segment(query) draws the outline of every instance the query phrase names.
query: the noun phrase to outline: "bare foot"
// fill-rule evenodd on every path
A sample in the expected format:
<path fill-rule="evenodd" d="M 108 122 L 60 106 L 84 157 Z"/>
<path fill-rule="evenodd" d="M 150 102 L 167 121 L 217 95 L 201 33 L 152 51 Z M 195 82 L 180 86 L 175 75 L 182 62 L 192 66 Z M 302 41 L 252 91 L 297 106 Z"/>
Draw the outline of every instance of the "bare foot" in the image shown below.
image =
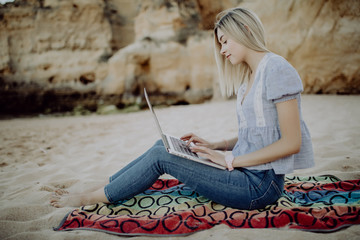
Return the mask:
<path fill-rule="evenodd" d="M 50 204 L 55 207 L 59 208 L 66 207 L 78 207 L 80 206 L 94 204 L 100 202 L 108 203 L 107 197 L 105 195 L 104 190 L 105 189 L 101 188 L 97 190 L 92 192 L 87 193 L 75 194 L 68 194 L 68 192 L 64 190 L 57 192 L 54 193 L 50 199 Z"/>
<path fill-rule="evenodd" d="M 55 192 L 56 194 L 61 196 L 62 195 L 69 194 L 69 192 L 63 189 L 59 189 L 55 190 Z"/>
<path fill-rule="evenodd" d="M 70 195 L 66 194 L 62 195 L 58 195 L 54 194 L 50 199 L 50 204 L 55 207 L 59 208 L 66 207 L 78 207 L 82 205 L 82 195 L 78 194 L 79 195 Z"/>

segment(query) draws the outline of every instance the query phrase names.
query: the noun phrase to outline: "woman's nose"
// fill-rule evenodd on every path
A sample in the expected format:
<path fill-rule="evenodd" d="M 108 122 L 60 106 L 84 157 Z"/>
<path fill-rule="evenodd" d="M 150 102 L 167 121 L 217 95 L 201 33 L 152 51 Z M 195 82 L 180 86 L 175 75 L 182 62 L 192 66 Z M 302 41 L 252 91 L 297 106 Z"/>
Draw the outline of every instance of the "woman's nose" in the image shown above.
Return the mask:
<path fill-rule="evenodd" d="M 226 52 L 224 48 L 224 46 L 222 46 L 220 50 L 220 54 L 223 55 L 225 55 L 225 51 Z"/>

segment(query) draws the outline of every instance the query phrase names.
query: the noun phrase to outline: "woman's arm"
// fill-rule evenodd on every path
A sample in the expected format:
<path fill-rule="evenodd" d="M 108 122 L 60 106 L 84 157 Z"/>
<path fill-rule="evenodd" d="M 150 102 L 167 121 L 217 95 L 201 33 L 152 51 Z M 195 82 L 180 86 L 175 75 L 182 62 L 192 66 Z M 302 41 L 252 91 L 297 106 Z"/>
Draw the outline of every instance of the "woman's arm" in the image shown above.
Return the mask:
<path fill-rule="evenodd" d="M 188 145 L 190 145 L 190 143 L 193 143 L 198 146 L 206 147 L 210 149 L 215 150 L 229 151 L 233 149 L 237 141 L 237 138 L 234 138 L 229 140 L 225 140 L 225 139 L 218 142 L 210 142 L 203 139 L 192 133 L 188 133 L 181 137 L 180 139 L 188 142 Z"/>
<path fill-rule="evenodd" d="M 213 148 L 212 149 L 214 150 L 229 151 L 233 150 L 234 147 L 237 142 L 238 138 L 236 137 L 237 138 L 228 139 L 230 140 L 225 140 L 225 139 L 221 141 L 212 143 Z"/>
<path fill-rule="evenodd" d="M 276 104 L 281 134 L 281 138 L 277 141 L 261 149 L 251 153 L 245 155 L 239 156 L 234 159 L 233 166 L 236 167 L 247 167 L 271 162 L 279 159 L 300 152 L 301 142 L 300 117 L 299 118 L 298 104 L 297 99 L 287 101 L 281 102 Z"/>
<path fill-rule="evenodd" d="M 271 162 L 292 154 L 299 152 L 301 145 L 301 139 L 300 120 L 297 99 L 281 102 L 276 104 L 281 134 L 281 138 L 277 141 L 261 149 L 235 158 L 233 164 L 234 167 L 246 167 L 258 165 Z M 221 165 L 226 166 L 224 155 L 218 152 L 202 146 L 195 146 L 191 149 L 199 154 L 199 156 L 207 158 Z"/>

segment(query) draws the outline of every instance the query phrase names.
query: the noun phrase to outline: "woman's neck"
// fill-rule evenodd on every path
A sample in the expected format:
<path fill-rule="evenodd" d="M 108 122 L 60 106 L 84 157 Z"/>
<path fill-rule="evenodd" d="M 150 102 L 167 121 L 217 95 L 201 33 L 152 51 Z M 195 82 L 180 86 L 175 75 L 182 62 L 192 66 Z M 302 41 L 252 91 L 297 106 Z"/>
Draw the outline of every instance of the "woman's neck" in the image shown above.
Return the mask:
<path fill-rule="evenodd" d="M 246 62 L 249 66 L 251 70 L 251 76 L 253 76 L 256 72 L 258 66 L 260 62 L 263 58 L 268 52 L 260 52 L 252 50 L 249 50 L 249 53 L 247 55 Z"/>

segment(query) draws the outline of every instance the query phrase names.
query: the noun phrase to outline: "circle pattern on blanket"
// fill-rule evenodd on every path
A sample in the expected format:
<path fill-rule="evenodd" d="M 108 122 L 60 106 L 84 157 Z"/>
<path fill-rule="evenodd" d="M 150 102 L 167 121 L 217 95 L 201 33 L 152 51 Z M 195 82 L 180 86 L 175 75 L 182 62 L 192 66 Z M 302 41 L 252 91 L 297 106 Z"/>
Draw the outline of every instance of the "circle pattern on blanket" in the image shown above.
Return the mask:
<path fill-rule="evenodd" d="M 126 201 L 115 204 L 106 204 L 100 203 L 73 210 L 56 230 L 87 229 L 98 230 L 120 235 L 173 234 L 187 234 L 212 227 L 221 224 L 226 224 L 232 228 L 279 228 L 283 227 L 315 231 L 334 231 L 353 224 L 360 224 L 360 180 L 342 181 L 333 176 L 307 177 L 287 176 L 282 197 L 276 203 L 267 206 L 263 209 L 253 210 L 242 210 L 230 208 L 216 203 L 202 196 L 188 188 L 176 179 L 160 179 L 148 190 Z"/>

